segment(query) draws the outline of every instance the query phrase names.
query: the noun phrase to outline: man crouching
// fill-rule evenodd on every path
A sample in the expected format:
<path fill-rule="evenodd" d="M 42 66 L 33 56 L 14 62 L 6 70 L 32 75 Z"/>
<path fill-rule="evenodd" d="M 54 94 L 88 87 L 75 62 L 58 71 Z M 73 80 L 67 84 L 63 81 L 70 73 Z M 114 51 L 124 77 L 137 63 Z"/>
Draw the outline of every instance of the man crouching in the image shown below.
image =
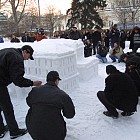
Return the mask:
<path fill-rule="evenodd" d="M 103 114 L 109 117 L 116 118 L 118 118 L 118 113 L 116 109 L 118 109 L 124 111 L 120 114 L 123 116 L 129 116 L 133 114 L 136 110 L 138 102 L 138 94 L 135 85 L 133 81 L 129 76 L 128 74 L 120 72 L 120 71 L 116 69 L 116 67 L 112 65 L 108 65 L 106 68 L 106 72 L 109 76 L 105 79 L 106 86 L 104 91 L 99 91 L 97 94 L 98 99 L 100 100 L 102 104 L 106 107 L 107 111 L 104 111 Z"/>
<path fill-rule="evenodd" d="M 66 118 L 73 118 L 75 114 L 75 108 L 73 103 L 71 99 L 68 94 L 58 88 L 59 81 L 61 80 L 57 71 L 50 71 L 47 76 L 47 83 L 37 88 L 33 88 L 29 94 L 26 100 L 28 105 L 30 108 L 26 117 L 26 123 L 29 133 L 34 140 L 64 140 L 64 139 L 66 135 L 66 123 L 61 113 L 61 111 Z"/>

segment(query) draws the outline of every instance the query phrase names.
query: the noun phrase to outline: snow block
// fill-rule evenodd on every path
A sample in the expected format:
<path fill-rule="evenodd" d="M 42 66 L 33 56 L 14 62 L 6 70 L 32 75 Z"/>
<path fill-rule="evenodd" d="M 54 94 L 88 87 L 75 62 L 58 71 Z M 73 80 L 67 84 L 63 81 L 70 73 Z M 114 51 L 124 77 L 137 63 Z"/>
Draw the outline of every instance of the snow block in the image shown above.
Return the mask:
<path fill-rule="evenodd" d="M 82 80 L 88 80 L 94 76 L 98 75 L 98 63 L 99 63 L 98 59 L 91 56 L 92 57 L 88 57 L 82 60 L 77 62 L 78 71 L 80 74 L 79 73 L 79 78 L 80 82 Z"/>
<path fill-rule="evenodd" d="M 98 61 L 94 57 L 84 58 L 84 45 L 82 41 L 80 40 L 60 39 L 45 39 L 43 40 L 38 42 L 30 43 L 13 43 L 7 42 L 0 44 L 0 48 L 12 47 L 16 48 L 20 48 L 24 45 L 29 45 L 33 47 L 34 51 L 33 58 L 34 56 L 34 61 L 30 60 L 25 61 L 25 77 L 26 77 L 34 81 L 35 80 L 40 80 L 44 83 L 46 83 L 46 77 L 49 71 L 50 71 L 54 70 L 59 72 L 61 79 L 59 87 L 63 90 L 67 92 L 70 92 L 79 86 L 79 80 L 87 80 L 94 76 L 98 74 Z M 27 95 L 31 89 L 31 87 L 27 88 L 21 88 L 14 86 L 16 85 L 11 84 L 10 86 L 9 84 L 9 91 L 13 96 L 14 97 L 21 99 L 27 96 Z"/>

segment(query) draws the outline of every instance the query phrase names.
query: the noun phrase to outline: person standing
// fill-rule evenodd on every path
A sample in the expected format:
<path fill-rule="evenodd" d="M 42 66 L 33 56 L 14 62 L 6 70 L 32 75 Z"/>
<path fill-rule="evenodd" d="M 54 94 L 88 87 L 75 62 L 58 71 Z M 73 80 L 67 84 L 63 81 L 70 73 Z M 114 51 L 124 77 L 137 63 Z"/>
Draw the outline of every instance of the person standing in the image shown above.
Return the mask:
<path fill-rule="evenodd" d="M 11 43 L 19 43 L 21 41 L 13 34 L 12 36 Z"/>
<path fill-rule="evenodd" d="M 69 33 L 69 39 L 76 40 L 81 39 L 82 38 L 81 34 L 77 29 L 77 27 L 73 26 L 75 27 L 72 27 Z"/>
<path fill-rule="evenodd" d="M 99 27 L 95 27 L 93 32 L 91 36 L 93 45 L 93 55 L 96 55 L 98 44 L 99 41 L 102 41 L 101 34 L 101 30 L 97 28 Z"/>
<path fill-rule="evenodd" d="M 32 89 L 29 93 L 28 98 L 27 96 L 26 101 L 29 107 L 30 107 L 27 114 L 26 119 L 26 125 L 29 133 L 34 140 L 64 140 L 64 139 L 66 135 L 66 123 L 64 120 L 63 115 L 67 118 L 73 118 L 75 114 L 75 108 L 70 96 L 60 89 L 58 87 L 60 79 L 61 80 L 57 71 L 50 71 L 47 75 L 47 82 L 46 84 L 39 87 L 36 87 Z"/>
<path fill-rule="evenodd" d="M 124 31 L 126 30 L 121 30 L 120 41 L 120 45 L 123 50 L 125 49 L 125 43 L 127 36 L 126 32 Z"/>
<path fill-rule="evenodd" d="M 111 30 L 110 33 L 111 44 L 111 48 L 115 47 L 114 46 L 114 43 L 117 42 L 118 42 L 119 45 L 120 43 L 120 32 L 119 32 L 117 24 L 114 24 L 114 25 Z"/>
<path fill-rule="evenodd" d="M 105 43 L 105 47 L 107 47 L 109 53 L 110 45 L 110 40 L 109 42 L 110 36 L 110 30 L 108 28 L 105 32 L 105 40 L 104 38 Z"/>
<path fill-rule="evenodd" d="M 30 42 L 34 42 L 36 39 L 36 35 L 35 34 L 31 32 L 29 35 L 29 38 Z"/>
<path fill-rule="evenodd" d="M 85 47 L 84 48 L 84 56 L 87 57 L 92 56 L 92 49 L 93 47 L 90 41 L 91 40 L 86 40 L 84 43 Z"/>
<path fill-rule="evenodd" d="M 134 114 L 134 113 L 137 109 L 138 99 L 138 95 L 136 87 L 133 81 L 129 76 L 128 74 L 120 72 L 120 71 L 116 69 L 116 67 L 112 65 L 108 65 L 107 67 L 106 65 L 106 72 L 109 76 L 105 79 L 105 83 L 106 85 L 104 91 L 99 91 L 97 94 L 97 96 L 101 103 L 106 107 L 107 111 L 104 111 L 103 114 L 109 117 L 116 118 L 120 117 L 119 116 L 117 110 L 117 109 L 122 110 L 121 115 L 124 116 L 129 116 Z"/>
<path fill-rule="evenodd" d="M 25 32 L 21 39 L 23 43 L 24 42 L 30 42 L 30 38 L 28 33 L 25 31 Z"/>
<path fill-rule="evenodd" d="M 13 139 L 14 139 L 27 133 L 27 129 L 20 129 L 15 118 L 13 106 L 11 101 L 7 86 L 12 83 L 13 83 L 17 86 L 21 87 L 40 86 L 42 82 L 40 81 L 32 81 L 29 79 L 23 77 L 25 72 L 24 71 L 24 60 L 28 60 L 29 59 L 33 60 L 33 56 L 32 56 L 34 51 L 32 47 L 28 45 L 25 45 L 21 48 L 9 48 L 1 49 L 0 52 L 0 94 L 0 138 L 2 138 L 4 137 L 7 130 L 6 127 L 3 122 L 3 118 L 1 113 L 3 112 L 10 134 L 10 138 Z"/>
<path fill-rule="evenodd" d="M 3 37 L 0 36 L 0 43 L 4 43 Z"/>
<path fill-rule="evenodd" d="M 138 49 L 139 47 L 140 49 L 140 28 L 137 26 L 135 26 L 132 31 L 132 32 L 130 36 L 130 48 L 128 49 L 132 49 L 133 53 L 136 53 Z"/>

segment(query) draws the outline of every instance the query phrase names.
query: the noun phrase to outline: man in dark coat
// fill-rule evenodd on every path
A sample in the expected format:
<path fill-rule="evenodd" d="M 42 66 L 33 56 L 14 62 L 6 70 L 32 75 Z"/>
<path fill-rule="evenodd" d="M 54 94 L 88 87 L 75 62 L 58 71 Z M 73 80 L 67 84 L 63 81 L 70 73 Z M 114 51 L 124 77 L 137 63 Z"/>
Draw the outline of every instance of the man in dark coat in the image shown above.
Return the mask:
<path fill-rule="evenodd" d="M 136 110 L 138 102 L 138 94 L 134 83 L 132 80 L 127 74 L 123 73 L 116 69 L 116 67 L 112 65 L 108 65 L 106 68 L 106 72 L 109 76 L 105 79 L 106 86 L 104 91 L 99 91 L 97 94 L 97 96 L 103 105 L 106 107 L 107 111 L 104 111 L 103 114 L 109 117 L 118 118 L 118 113 L 116 109 L 122 110 L 123 112 L 121 113 L 123 117 L 124 116 L 129 116 L 133 114 Z"/>
<path fill-rule="evenodd" d="M 34 81 L 34 82 L 29 79 L 24 78 L 24 60 L 33 59 L 33 57 L 32 56 L 34 51 L 31 46 L 27 45 L 26 45 L 19 49 L 13 48 L 9 48 L 1 49 L 0 52 L 0 138 L 3 138 L 7 130 L 7 128 L 5 125 L 4 127 L 3 119 L 1 114 L 2 110 L 4 115 L 9 131 L 10 131 L 10 138 L 13 139 L 23 135 L 27 133 L 27 129 L 19 129 L 17 122 L 16 123 L 14 112 L 12 103 L 10 97 L 7 87 L 7 86 L 13 82 L 16 86 L 22 87 L 37 86 L 41 85 L 41 81 Z"/>
<path fill-rule="evenodd" d="M 140 57 L 136 54 L 138 53 L 135 54 L 131 53 L 127 52 L 129 53 L 125 53 L 121 55 L 121 61 L 125 63 L 126 65 L 125 73 L 126 71 L 126 74 L 129 70 L 129 67 L 128 69 L 129 65 L 134 65 L 138 68 L 140 69 Z"/>
<path fill-rule="evenodd" d="M 99 40 L 101 42 L 102 41 L 101 37 L 101 33 L 100 28 L 99 30 L 96 26 L 92 34 L 91 35 L 93 46 L 93 55 L 97 54 L 96 53 L 96 51 L 98 46 Z"/>
<path fill-rule="evenodd" d="M 72 27 L 69 34 L 69 39 L 76 40 L 81 39 L 81 34 L 77 29 L 77 27 Z"/>
<path fill-rule="evenodd" d="M 122 29 L 121 31 L 120 40 L 120 45 L 123 50 L 125 49 L 125 43 L 127 36 L 126 32 L 124 32 L 126 31 Z"/>
<path fill-rule="evenodd" d="M 26 123 L 28 131 L 31 136 L 34 140 L 64 140 L 64 139 L 66 135 L 66 124 L 63 117 L 64 115 L 67 118 L 73 118 L 75 114 L 75 108 L 71 99 L 68 94 L 58 88 L 59 80 L 61 80 L 57 71 L 50 71 L 47 76 L 47 82 L 46 84 L 39 87 L 36 87 L 32 89 L 27 98 L 27 103 L 30 108 L 26 117 Z M 63 116 L 62 115 L 63 112 Z"/>
<path fill-rule="evenodd" d="M 132 55 L 128 53 L 124 54 L 121 56 L 122 61 L 126 63 L 125 73 L 126 73 L 131 77 L 135 84 L 138 92 L 139 97 L 140 95 L 140 57 L 136 55 L 132 54 Z"/>
<path fill-rule="evenodd" d="M 25 32 L 21 39 L 23 43 L 24 42 L 30 42 L 30 38 L 28 33 L 26 32 Z"/>
<path fill-rule="evenodd" d="M 121 43 L 120 42 L 120 32 L 119 32 L 117 24 L 114 24 L 114 25 L 111 30 L 110 33 L 111 44 L 111 48 L 115 47 L 114 46 L 114 43 L 117 42 Z"/>
<path fill-rule="evenodd" d="M 132 31 L 132 32 L 130 36 L 130 48 L 128 49 L 132 49 L 133 53 L 136 53 L 138 49 L 140 46 L 140 28 L 137 26 L 135 26 Z"/>
<path fill-rule="evenodd" d="M 136 64 L 131 63 L 127 63 L 127 69 L 126 73 L 131 77 L 134 82 L 138 92 L 139 97 L 140 95 L 140 68 L 135 65 Z"/>
<path fill-rule="evenodd" d="M 19 43 L 21 41 L 13 34 L 12 36 L 11 43 Z"/>

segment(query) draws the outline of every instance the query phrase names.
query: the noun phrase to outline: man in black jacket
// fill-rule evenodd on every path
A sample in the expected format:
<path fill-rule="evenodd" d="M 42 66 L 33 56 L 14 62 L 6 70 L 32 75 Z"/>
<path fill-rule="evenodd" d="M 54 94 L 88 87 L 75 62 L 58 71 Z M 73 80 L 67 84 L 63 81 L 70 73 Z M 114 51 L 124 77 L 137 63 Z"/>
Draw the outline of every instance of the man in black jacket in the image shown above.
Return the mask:
<path fill-rule="evenodd" d="M 136 54 L 130 53 L 128 52 L 121 55 L 121 61 L 125 63 L 126 65 L 125 73 L 126 71 L 127 73 L 128 67 L 130 64 L 133 65 L 134 65 L 140 69 L 140 57 Z"/>
<path fill-rule="evenodd" d="M 77 27 L 72 27 L 69 34 L 69 39 L 76 40 L 81 39 L 81 34 L 77 29 Z"/>
<path fill-rule="evenodd" d="M 34 51 L 31 46 L 27 45 L 26 45 L 21 48 L 18 49 L 14 48 L 9 48 L 1 49 L 0 52 L 0 138 L 3 138 L 7 130 L 7 128 L 5 125 L 4 127 L 3 119 L 1 114 L 2 110 L 8 127 L 9 132 L 10 130 L 10 138 L 13 139 L 23 135 L 27 133 L 27 129 L 19 129 L 17 122 L 16 123 L 14 112 L 12 103 L 10 97 L 7 87 L 7 86 L 13 82 L 16 86 L 22 87 L 39 86 L 41 85 L 41 81 L 32 81 L 23 77 L 25 72 L 24 71 L 24 60 L 28 60 L 29 58 L 32 60 L 33 60 L 33 56 L 32 56 Z"/>
<path fill-rule="evenodd" d="M 100 41 L 98 44 L 96 57 L 100 59 L 101 62 L 106 63 L 107 63 L 107 58 L 106 58 L 108 51 L 107 47 L 102 45 Z"/>
<path fill-rule="evenodd" d="M 97 51 L 96 53 L 98 45 L 99 40 L 101 42 L 102 41 L 101 37 L 101 33 L 100 29 L 97 28 L 99 27 L 95 27 L 95 28 L 92 34 L 91 35 L 93 46 L 93 55 L 96 55 Z"/>
<path fill-rule="evenodd" d="M 125 62 L 126 65 L 125 72 L 126 73 L 131 77 L 135 84 L 139 95 L 140 97 L 140 59 L 139 55 L 138 57 L 136 53 L 135 55 L 132 53 L 133 54 L 129 53 L 125 53 L 127 54 L 123 54 L 121 57 L 122 61 Z"/>
<path fill-rule="evenodd" d="M 25 31 L 25 32 L 21 39 L 23 43 L 24 42 L 30 42 L 30 38 L 28 33 Z"/>
<path fill-rule="evenodd" d="M 136 110 L 138 102 L 138 94 L 134 83 L 131 78 L 130 78 L 128 74 L 123 73 L 116 69 L 116 67 L 112 65 L 108 65 L 106 68 L 106 71 L 109 76 L 105 79 L 106 86 L 104 91 L 99 91 L 97 94 L 97 96 L 103 105 L 106 107 L 107 111 L 104 111 L 103 114 L 109 117 L 116 118 L 118 118 L 118 113 L 116 109 L 118 109 L 124 111 L 120 114 L 123 116 L 129 116 L 133 114 Z"/>
<path fill-rule="evenodd" d="M 120 43 L 120 33 L 118 29 L 118 25 L 116 24 L 114 24 L 110 32 L 111 46 L 112 49 L 114 47 L 114 43 L 117 42 L 118 42 L 119 45 Z"/>
<path fill-rule="evenodd" d="M 64 140 L 64 139 L 66 135 L 66 122 L 65 122 L 63 117 L 64 115 L 67 118 L 73 118 L 75 114 L 75 108 L 73 103 L 71 99 L 68 94 L 58 88 L 59 80 L 61 80 L 57 71 L 50 71 L 47 76 L 47 82 L 46 84 L 39 87 L 36 87 L 32 89 L 27 98 L 27 103 L 30 108 L 26 117 L 26 123 L 28 131 L 31 136 L 34 140 Z M 62 112 L 63 114 L 63 116 L 62 117 Z"/>

